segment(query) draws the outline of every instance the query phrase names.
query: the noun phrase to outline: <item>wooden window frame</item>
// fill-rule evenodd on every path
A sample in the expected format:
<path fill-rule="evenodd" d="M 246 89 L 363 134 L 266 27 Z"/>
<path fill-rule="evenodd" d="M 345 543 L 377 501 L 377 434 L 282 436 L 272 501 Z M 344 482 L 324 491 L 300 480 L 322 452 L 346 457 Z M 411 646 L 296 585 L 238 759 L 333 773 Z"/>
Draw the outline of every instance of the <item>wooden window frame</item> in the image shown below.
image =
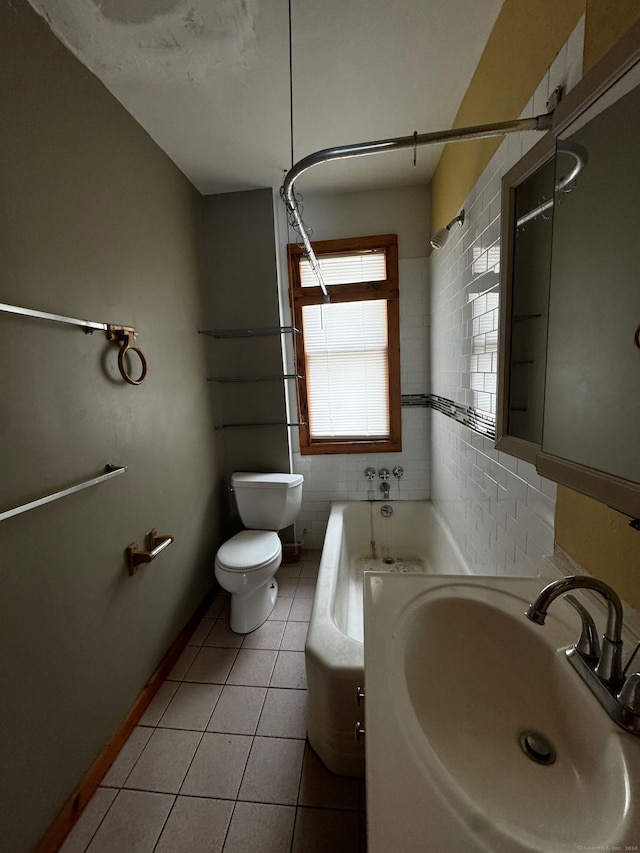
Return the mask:
<path fill-rule="evenodd" d="M 378 439 L 364 436 L 345 439 L 327 438 L 312 438 L 310 433 L 304 337 L 302 333 L 302 310 L 303 306 L 321 304 L 324 298 L 319 286 L 301 287 L 299 263 L 305 252 L 298 244 L 288 244 L 289 296 L 294 327 L 301 330 L 294 337 L 296 372 L 301 377 L 298 381 L 299 434 L 301 455 L 397 452 L 402 450 L 401 429 L 400 336 L 397 234 L 382 235 L 312 242 L 313 247 L 318 257 L 334 254 L 357 253 L 373 249 L 384 250 L 386 258 L 386 279 L 379 281 L 327 286 L 332 303 L 385 299 L 387 306 L 387 313 L 389 396 L 389 437 Z"/>

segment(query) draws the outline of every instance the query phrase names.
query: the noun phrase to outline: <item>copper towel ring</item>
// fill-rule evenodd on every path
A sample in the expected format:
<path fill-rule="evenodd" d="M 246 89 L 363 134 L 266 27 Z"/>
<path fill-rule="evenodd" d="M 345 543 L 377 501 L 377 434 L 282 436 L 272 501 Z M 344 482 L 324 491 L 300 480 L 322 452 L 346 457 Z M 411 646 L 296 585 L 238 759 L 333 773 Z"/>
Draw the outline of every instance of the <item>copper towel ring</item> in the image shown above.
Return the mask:
<path fill-rule="evenodd" d="M 108 340 L 122 343 L 118 356 L 118 365 L 120 373 L 127 383 L 134 385 L 140 385 L 145 379 L 147 372 L 147 364 L 145 356 L 140 349 L 136 346 L 137 332 L 134 327 L 123 326 L 119 326 L 108 324 L 106 334 Z M 131 351 L 137 354 L 141 363 L 141 372 L 139 377 L 135 379 L 128 373 L 125 361 L 125 357 L 126 353 Z"/>

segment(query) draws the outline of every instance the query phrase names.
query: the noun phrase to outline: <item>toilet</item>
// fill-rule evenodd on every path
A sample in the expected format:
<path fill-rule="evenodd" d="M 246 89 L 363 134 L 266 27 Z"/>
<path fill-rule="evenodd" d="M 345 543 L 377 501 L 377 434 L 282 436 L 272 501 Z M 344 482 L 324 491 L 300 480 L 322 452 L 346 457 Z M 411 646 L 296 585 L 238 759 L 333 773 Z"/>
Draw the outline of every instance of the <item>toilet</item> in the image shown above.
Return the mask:
<path fill-rule="evenodd" d="M 232 475 L 231 482 L 241 519 L 246 528 L 222 544 L 217 552 L 215 562 L 215 576 L 221 587 L 231 595 L 230 627 L 236 633 L 245 634 L 258 628 L 269 616 L 276 602 L 278 587 L 274 576 L 282 561 L 282 544 L 276 531 L 286 528 L 295 521 L 301 507 L 303 476 L 298 474 L 237 472 Z"/>

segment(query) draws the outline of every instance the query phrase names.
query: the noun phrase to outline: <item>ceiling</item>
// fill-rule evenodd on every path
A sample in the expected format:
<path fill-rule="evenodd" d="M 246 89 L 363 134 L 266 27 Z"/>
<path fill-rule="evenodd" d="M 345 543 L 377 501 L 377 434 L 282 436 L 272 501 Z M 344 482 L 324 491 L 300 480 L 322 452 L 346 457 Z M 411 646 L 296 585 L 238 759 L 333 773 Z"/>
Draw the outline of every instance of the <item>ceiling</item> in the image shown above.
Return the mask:
<path fill-rule="evenodd" d="M 291 162 L 289 0 L 30 0 L 32 6 L 47 19 L 53 31 L 98 77 L 203 194 L 227 192 L 279 185 Z M 503 0 L 291 0 L 293 120 L 293 161 L 322 148 L 450 128 L 500 9 Z M 441 149 L 419 148 L 414 168 L 412 151 L 397 152 L 318 166 L 300 178 L 296 188 L 323 192 L 348 191 L 428 183 Z"/>

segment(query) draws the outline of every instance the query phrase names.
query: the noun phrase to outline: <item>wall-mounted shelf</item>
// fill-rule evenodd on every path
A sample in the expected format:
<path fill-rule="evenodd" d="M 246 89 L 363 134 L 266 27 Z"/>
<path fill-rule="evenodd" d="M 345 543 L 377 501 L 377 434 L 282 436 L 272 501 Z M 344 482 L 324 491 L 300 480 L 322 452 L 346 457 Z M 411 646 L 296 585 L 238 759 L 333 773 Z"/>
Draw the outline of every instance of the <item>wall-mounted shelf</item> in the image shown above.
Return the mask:
<path fill-rule="evenodd" d="M 235 423 L 225 424 L 215 427 L 215 431 L 231 428 L 243 428 L 283 426 L 288 427 L 298 427 L 304 425 L 302 422 L 290 422 L 278 421 L 276 422 L 264 422 L 242 423 Z"/>
<path fill-rule="evenodd" d="M 279 381 L 291 379 L 298 379 L 303 378 L 298 374 L 280 374 L 271 376 L 253 377 L 229 376 L 208 378 L 207 381 L 225 383 L 250 382 L 260 382 Z"/>
<path fill-rule="evenodd" d="M 231 338 L 246 338 L 267 336 L 298 333 L 298 329 L 292 326 L 281 326 L 277 327 L 270 327 L 250 329 L 226 329 L 200 330 L 199 334 L 204 334 L 216 339 Z"/>

